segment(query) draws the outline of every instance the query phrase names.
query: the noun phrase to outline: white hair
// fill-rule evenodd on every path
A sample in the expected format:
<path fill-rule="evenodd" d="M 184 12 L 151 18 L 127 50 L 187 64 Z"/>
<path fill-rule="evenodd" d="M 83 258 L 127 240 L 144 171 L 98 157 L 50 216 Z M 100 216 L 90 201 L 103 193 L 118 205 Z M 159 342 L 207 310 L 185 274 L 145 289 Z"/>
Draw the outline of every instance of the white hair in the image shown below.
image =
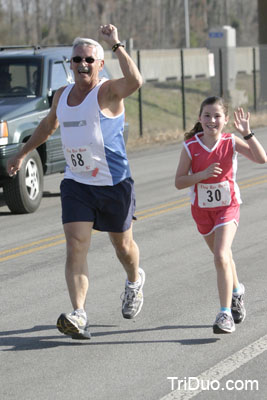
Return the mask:
<path fill-rule="evenodd" d="M 75 48 L 78 46 L 92 46 L 96 47 L 96 54 L 98 59 L 103 60 L 104 60 L 104 50 L 102 46 L 96 41 L 88 38 L 84 38 L 78 37 L 74 39 L 73 43 L 72 52 L 72 56 L 73 56 Z"/>

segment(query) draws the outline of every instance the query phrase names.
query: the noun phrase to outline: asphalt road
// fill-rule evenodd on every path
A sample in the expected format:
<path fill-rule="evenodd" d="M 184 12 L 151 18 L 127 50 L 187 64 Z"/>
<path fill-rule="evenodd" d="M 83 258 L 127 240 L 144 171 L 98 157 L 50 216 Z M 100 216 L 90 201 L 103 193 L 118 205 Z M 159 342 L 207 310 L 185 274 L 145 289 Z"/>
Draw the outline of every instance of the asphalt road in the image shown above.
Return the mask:
<path fill-rule="evenodd" d="M 129 157 L 136 186 L 138 220 L 134 224 L 134 235 L 141 251 L 141 265 L 146 273 L 143 311 L 133 320 L 122 319 L 120 296 L 124 289 L 125 273 L 116 258 L 106 233 L 94 233 L 88 257 L 91 283 L 87 304 L 92 336 L 91 341 L 75 341 L 59 333 L 54 325 L 60 312 L 71 312 L 64 276 L 65 243 L 61 223 L 59 188 L 62 175 L 46 176 L 44 198 L 38 211 L 30 215 L 10 215 L 0 192 L 0 219 L 1 229 L 0 252 L 0 292 L 1 306 L 0 339 L 0 398 L 4 400 L 48 400 L 52 399 L 133 400 L 218 399 L 265 399 L 267 390 L 267 357 L 266 293 L 267 217 L 266 197 L 267 187 L 267 165 L 256 165 L 240 156 L 238 176 L 242 199 L 240 224 L 234 243 L 233 252 L 240 278 L 246 288 L 247 318 L 232 335 L 213 335 L 212 325 L 219 308 L 215 272 L 211 255 L 196 229 L 190 214 L 188 191 L 177 191 L 173 185 L 181 144 L 171 144 L 130 152 Z M 267 149 L 267 130 L 260 129 L 255 132 Z"/>

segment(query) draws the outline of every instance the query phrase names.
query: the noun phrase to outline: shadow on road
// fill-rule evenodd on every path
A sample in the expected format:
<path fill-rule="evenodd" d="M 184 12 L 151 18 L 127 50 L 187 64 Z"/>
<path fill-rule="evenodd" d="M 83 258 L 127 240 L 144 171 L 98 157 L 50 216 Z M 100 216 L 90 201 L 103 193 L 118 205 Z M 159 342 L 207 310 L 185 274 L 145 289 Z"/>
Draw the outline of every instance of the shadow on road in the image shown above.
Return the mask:
<path fill-rule="evenodd" d="M 46 198 L 56 197 L 60 197 L 60 192 L 57 192 L 53 193 L 55 192 L 44 191 L 43 193 L 43 197 Z"/>
<path fill-rule="evenodd" d="M 54 325 L 40 325 L 28 329 L 20 330 L 6 331 L 0 332 L 0 346 L 7 347 L 11 347 L 8 349 L 2 349 L 2 351 L 21 351 L 47 349 L 62 346 L 98 345 L 99 346 L 104 345 L 139 344 L 172 343 L 176 343 L 182 345 L 200 345 L 218 342 L 219 338 L 206 338 L 186 339 L 178 340 L 180 339 L 139 340 L 101 341 L 94 341 L 96 337 L 138 333 L 186 329 L 197 329 L 210 328 L 210 325 L 185 325 L 165 326 L 143 329 L 123 330 L 119 330 L 99 332 L 92 333 L 93 340 L 92 341 L 82 340 L 73 340 L 69 337 L 60 335 L 61 334 L 50 336 L 31 336 L 27 337 L 15 336 L 13 335 L 20 335 L 57 329 Z M 91 325 L 91 328 L 117 328 L 113 325 Z"/>

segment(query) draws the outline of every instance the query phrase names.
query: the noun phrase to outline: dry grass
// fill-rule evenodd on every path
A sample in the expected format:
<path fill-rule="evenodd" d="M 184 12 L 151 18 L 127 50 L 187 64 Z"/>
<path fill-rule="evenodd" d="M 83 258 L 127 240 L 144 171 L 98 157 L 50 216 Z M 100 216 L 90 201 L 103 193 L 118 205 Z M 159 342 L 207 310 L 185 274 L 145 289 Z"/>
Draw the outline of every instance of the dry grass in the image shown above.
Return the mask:
<path fill-rule="evenodd" d="M 184 132 L 181 131 L 177 129 L 178 130 L 170 131 L 160 132 L 154 135 L 149 133 L 142 137 L 130 137 L 128 140 L 127 145 L 127 149 L 131 149 L 148 147 L 148 146 L 174 142 L 181 142 L 183 139 Z"/>
<path fill-rule="evenodd" d="M 250 124 L 253 129 L 261 127 L 266 127 L 267 125 L 267 112 L 261 112 L 254 114 L 252 112 L 250 120 Z"/>
<path fill-rule="evenodd" d="M 165 82 L 163 83 L 153 83 L 145 84 L 142 90 L 143 108 L 142 106 L 143 122 L 143 134 L 140 138 L 138 93 L 137 92 L 125 100 L 126 114 L 126 119 L 129 124 L 129 136 L 126 148 L 131 149 L 144 147 L 172 142 L 179 142 L 183 140 L 184 131 L 183 129 L 181 89 L 178 82 Z M 190 130 L 194 125 L 197 120 L 200 104 L 211 92 L 210 80 L 205 79 L 186 81 L 185 105 L 186 117 L 186 130 Z M 251 87 L 246 90 L 250 98 L 249 104 L 244 105 L 244 109 L 251 112 L 250 124 L 253 130 L 259 127 L 267 126 L 267 105 L 262 105 L 257 113 L 253 113 L 253 104 L 251 98 Z M 230 121 L 228 125 L 228 131 L 235 132 L 235 128 L 233 122 L 233 111 L 229 103 Z M 246 80 L 243 77 L 239 84 L 245 89 Z"/>
<path fill-rule="evenodd" d="M 163 132 L 159 132 L 155 134 L 147 132 L 143 137 L 133 136 L 132 138 L 130 134 L 127 144 L 127 149 L 130 150 L 138 149 L 156 145 L 170 143 L 174 142 L 178 143 L 183 141 L 184 133 L 182 130 L 177 129 L 175 130 L 167 130 Z M 251 114 L 250 123 L 252 129 L 260 128 L 263 127 L 267 127 L 267 113 L 259 113 L 255 114 Z M 234 124 L 230 122 L 228 126 L 229 131 L 235 132 Z"/>

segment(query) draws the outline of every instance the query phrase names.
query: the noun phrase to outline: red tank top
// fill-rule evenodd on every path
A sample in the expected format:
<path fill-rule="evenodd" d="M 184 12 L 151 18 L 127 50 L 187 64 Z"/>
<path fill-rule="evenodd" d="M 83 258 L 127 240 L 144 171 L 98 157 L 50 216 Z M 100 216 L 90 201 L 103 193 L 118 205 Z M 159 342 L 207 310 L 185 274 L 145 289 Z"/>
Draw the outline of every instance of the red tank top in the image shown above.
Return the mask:
<path fill-rule="evenodd" d="M 211 163 L 220 163 L 220 167 L 224 171 L 217 177 L 212 177 L 197 184 L 191 187 L 191 204 L 197 207 L 213 210 L 217 210 L 226 206 L 234 206 L 242 203 L 238 186 L 236 182 L 237 160 L 237 153 L 235 149 L 235 136 L 230 133 L 222 133 L 212 149 L 210 149 L 203 144 L 201 140 L 203 133 L 198 133 L 184 142 L 185 148 L 192 162 L 191 167 L 191 173 L 196 173 L 205 170 Z"/>

